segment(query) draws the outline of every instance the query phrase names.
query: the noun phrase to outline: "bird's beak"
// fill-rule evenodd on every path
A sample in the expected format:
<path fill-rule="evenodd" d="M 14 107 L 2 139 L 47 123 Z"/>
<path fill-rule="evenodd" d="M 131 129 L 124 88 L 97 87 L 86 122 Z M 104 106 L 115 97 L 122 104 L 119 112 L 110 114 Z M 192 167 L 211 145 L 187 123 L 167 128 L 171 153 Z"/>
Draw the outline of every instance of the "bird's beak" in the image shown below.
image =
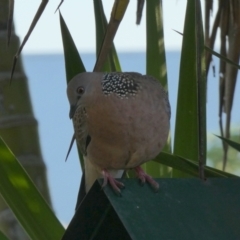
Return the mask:
<path fill-rule="evenodd" d="M 69 115 L 70 119 L 72 119 L 75 113 L 77 106 L 75 103 L 74 105 L 72 105 L 70 106 L 70 110 Z"/>

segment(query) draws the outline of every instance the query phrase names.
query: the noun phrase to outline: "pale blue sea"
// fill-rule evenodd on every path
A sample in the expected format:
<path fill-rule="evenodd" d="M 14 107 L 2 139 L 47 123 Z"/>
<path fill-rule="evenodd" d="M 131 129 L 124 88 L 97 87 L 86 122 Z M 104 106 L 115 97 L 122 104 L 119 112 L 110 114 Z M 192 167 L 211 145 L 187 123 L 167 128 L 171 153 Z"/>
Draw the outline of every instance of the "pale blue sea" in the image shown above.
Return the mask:
<path fill-rule="evenodd" d="M 76 151 L 75 146 L 70 155 L 67 162 L 65 162 L 66 155 L 73 132 L 72 124 L 68 117 L 69 108 L 66 93 L 66 84 L 65 75 L 64 58 L 62 54 L 55 54 L 53 55 L 23 55 L 23 62 L 25 71 L 29 81 L 29 87 L 35 116 L 38 121 L 41 146 L 44 160 L 46 164 L 48 173 L 48 177 L 54 209 L 58 217 L 64 224 L 68 223 L 73 215 L 80 181 L 81 173 Z M 215 58 L 214 62 L 216 66 L 216 77 L 214 77 L 211 70 L 208 82 L 207 125 L 209 136 L 209 140 L 213 138 L 213 134 L 219 134 L 218 125 L 218 62 Z M 169 87 L 169 94 L 172 111 L 171 128 L 171 132 L 174 133 L 175 116 L 177 96 L 180 56 L 180 52 L 167 52 L 167 64 Z M 133 71 L 145 73 L 145 53 L 121 53 L 119 56 L 123 71 Z M 234 102 L 232 120 L 236 129 L 239 131 L 240 117 L 239 107 L 240 95 L 235 97 Z M 82 58 L 85 66 L 88 71 L 92 71 L 95 61 L 95 54 L 83 54 Z M 238 81 L 236 91 L 240 93 L 240 85 Z"/>

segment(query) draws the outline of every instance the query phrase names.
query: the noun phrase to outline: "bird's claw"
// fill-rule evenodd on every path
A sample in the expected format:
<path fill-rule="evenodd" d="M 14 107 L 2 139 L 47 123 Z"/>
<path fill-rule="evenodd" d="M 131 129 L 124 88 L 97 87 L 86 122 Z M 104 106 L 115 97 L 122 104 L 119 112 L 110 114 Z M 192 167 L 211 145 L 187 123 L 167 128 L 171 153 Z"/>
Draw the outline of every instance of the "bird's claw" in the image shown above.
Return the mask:
<path fill-rule="evenodd" d="M 148 182 L 154 190 L 156 193 L 159 189 L 159 185 L 152 177 L 145 173 L 143 169 L 139 166 L 135 168 L 135 171 L 141 183 L 141 185 L 144 185 L 146 181 L 147 182 Z"/>
<path fill-rule="evenodd" d="M 109 171 L 103 170 L 102 169 L 103 181 L 102 187 L 104 187 L 109 183 L 114 191 L 118 196 L 121 196 L 121 190 L 119 190 L 125 187 L 123 183 L 117 180 L 111 176 L 112 175 L 107 172 Z"/>

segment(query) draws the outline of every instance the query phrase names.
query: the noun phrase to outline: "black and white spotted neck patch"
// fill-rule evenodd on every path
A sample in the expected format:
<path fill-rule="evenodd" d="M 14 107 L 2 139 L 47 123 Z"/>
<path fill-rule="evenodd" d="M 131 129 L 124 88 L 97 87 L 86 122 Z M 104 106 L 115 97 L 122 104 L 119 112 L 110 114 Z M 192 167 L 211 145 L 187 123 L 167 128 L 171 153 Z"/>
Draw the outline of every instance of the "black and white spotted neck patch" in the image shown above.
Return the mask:
<path fill-rule="evenodd" d="M 102 84 L 102 90 L 105 95 L 108 96 L 112 94 L 116 94 L 118 97 L 123 98 L 128 98 L 132 96 L 134 96 L 133 97 L 137 95 L 139 88 L 139 86 L 135 79 L 129 74 L 125 73 L 107 73 L 103 75 Z"/>

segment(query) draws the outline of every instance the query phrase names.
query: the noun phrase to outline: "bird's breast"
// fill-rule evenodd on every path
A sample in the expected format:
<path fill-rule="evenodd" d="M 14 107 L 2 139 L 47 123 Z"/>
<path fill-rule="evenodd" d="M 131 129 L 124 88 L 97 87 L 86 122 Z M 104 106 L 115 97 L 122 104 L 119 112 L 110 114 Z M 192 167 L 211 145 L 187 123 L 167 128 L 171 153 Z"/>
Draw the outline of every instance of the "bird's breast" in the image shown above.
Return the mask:
<path fill-rule="evenodd" d="M 155 105 L 148 104 L 153 100 L 149 100 L 142 99 L 138 96 L 126 99 L 123 99 L 113 94 L 109 96 L 104 96 L 96 101 L 96 104 L 87 109 L 87 115 L 88 127 L 91 138 L 91 142 L 88 149 L 88 155 L 89 159 L 100 166 L 105 168 L 120 169 L 132 167 L 140 162 L 144 162 L 157 155 L 162 148 L 166 139 L 169 127 L 169 120 L 164 108 L 163 104 L 159 103 Z"/>

